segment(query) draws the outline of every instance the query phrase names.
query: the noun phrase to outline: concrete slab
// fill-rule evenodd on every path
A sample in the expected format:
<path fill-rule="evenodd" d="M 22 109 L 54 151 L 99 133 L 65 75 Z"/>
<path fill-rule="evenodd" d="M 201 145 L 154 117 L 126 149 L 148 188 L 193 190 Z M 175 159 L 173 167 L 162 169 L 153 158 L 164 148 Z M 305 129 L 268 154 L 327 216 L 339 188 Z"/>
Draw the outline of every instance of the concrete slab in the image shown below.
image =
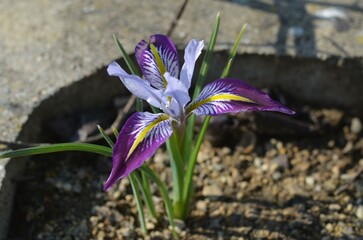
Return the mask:
<path fill-rule="evenodd" d="M 118 84 L 113 88 L 104 89 L 102 81 L 108 81 L 104 67 L 113 60 L 120 56 L 118 50 L 113 41 L 113 34 L 118 35 L 128 52 L 132 53 L 135 45 L 138 41 L 154 33 L 166 33 L 177 16 L 184 1 L 180 0 L 163 0 L 162 4 L 158 1 L 127 0 L 85 1 L 60 0 L 56 1 L 39 0 L 33 1 L 19 0 L 21 1 L 2 0 L 0 4 L 0 53 L 0 105 L 0 139 L 9 141 L 20 140 L 27 142 L 36 141 L 40 126 L 40 115 L 44 116 L 56 112 L 64 112 L 73 107 L 63 102 L 72 100 L 74 107 L 82 107 L 89 103 L 100 104 L 99 100 L 109 93 L 110 97 L 120 91 L 122 85 Z M 0 165 L 0 239 L 5 239 L 7 230 L 15 185 L 11 180 L 21 173 L 24 166 L 21 160 L 14 160 L 10 165 L 8 160 L 1 160 Z M 86 79 L 78 86 L 94 93 L 92 98 L 87 94 L 80 96 L 75 90 L 63 91 L 61 96 L 54 96 L 51 105 L 38 107 L 43 100 L 48 98 L 58 91 L 82 80 Z M 104 73 L 96 76 L 96 71 L 102 68 Z M 32 112 L 37 107 L 37 113 Z"/>
<path fill-rule="evenodd" d="M 363 2 L 352 0 L 339 1 L 335 0 L 314 1 L 302 0 L 232 0 L 228 1 L 214 0 L 189 0 L 185 10 L 173 32 L 172 38 L 181 45 L 190 38 L 203 39 L 209 39 L 210 30 L 217 12 L 221 13 L 221 22 L 220 33 L 216 49 L 230 49 L 243 23 L 250 25 L 243 39 L 240 53 L 268 54 L 279 56 L 293 56 L 325 59 L 331 56 L 350 58 L 363 56 Z"/>
<path fill-rule="evenodd" d="M 228 53 L 232 46 L 242 25 L 246 22 L 249 26 L 239 49 L 239 53 L 232 67 L 231 76 L 248 81 L 258 87 L 278 88 L 303 103 L 331 107 L 337 107 L 348 109 L 356 114 L 363 115 L 363 83 L 363 43 L 362 39 L 363 27 L 363 1 L 348 0 L 344 1 L 330 0 L 319 1 L 297 0 L 236 0 L 228 1 L 206 0 L 190 0 L 176 27 L 173 32 L 172 37 L 180 47 L 184 47 L 186 41 L 192 38 L 201 39 L 208 41 L 216 14 L 221 12 L 221 24 L 216 49 L 222 51 L 215 56 L 211 65 L 212 71 L 210 79 L 218 78 L 223 69 L 223 63 L 227 61 Z"/>

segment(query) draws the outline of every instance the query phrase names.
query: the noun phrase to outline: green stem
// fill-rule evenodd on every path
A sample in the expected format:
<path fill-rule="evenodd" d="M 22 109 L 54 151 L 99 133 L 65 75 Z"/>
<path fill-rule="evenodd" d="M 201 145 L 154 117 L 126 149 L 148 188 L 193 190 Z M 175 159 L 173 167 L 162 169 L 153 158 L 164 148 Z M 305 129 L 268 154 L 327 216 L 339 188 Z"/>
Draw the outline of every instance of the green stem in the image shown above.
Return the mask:
<path fill-rule="evenodd" d="M 179 211 L 181 210 L 182 198 L 183 186 L 184 188 L 183 179 L 184 167 L 183 160 L 181 156 L 180 151 L 178 140 L 175 131 L 171 136 L 166 143 L 168 152 L 170 153 L 170 158 L 171 156 L 170 162 L 172 174 L 173 188 L 173 199 L 174 213 L 177 219 L 181 217 L 179 216 L 183 214 Z"/>
<path fill-rule="evenodd" d="M 196 141 L 195 147 L 193 150 L 187 165 L 183 195 L 183 203 L 182 210 L 185 217 L 186 217 L 189 210 L 188 207 L 190 203 L 191 196 L 193 192 L 193 180 L 194 170 L 196 163 L 201 144 L 203 140 L 208 126 L 212 116 L 206 116 L 204 120 L 199 134 Z M 246 30 L 247 25 L 245 23 L 241 29 L 230 54 L 229 59 L 220 78 L 224 78 L 228 76 L 234 59 L 236 55 L 238 47 L 243 36 Z M 193 115 L 189 123 L 188 127 L 194 126 L 195 116 Z"/>
<path fill-rule="evenodd" d="M 156 212 L 155 207 L 153 202 L 151 193 L 150 188 L 150 184 L 148 179 L 145 173 L 143 172 L 141 172 L 141 180 L 140 178 L 136 173 L 135 175 L 137 180 L 140 188 L 142 192 L 147 206 L 150 212 L 150 213 L 154 220 L 157 220 L 158 217 Z"/>
<path fill-rule="evenodd" d="M 144 164 L 139 168 L 143 171 L 156 183 L 159 188 L 161 194 L 164 201 L 165 206 L 167 215 L 169 219 L 172 229 L 173 237 L 176 239 L 178 239 L 178 237 L 175 231 L 174 216 L 174 214 L 172 204 L 170 198 L 168 194 L 168 191 L 165 184 L 161 181 L 155 172 L 151 170 L 148 166 Z"/>
<path fill-rule="evenodd" d="M 220 24 L 220 14 L 218 13 L 216 17 L 213 29 L 208 46 L 208 48 L 204 57 L 201 67 L 199 75 L 197 80 L 192 99 L 194 99 L 200 94 L 201 90 L 204 85 L 206 77 L 212 57 L 217 38 Z M 183 146 L 184 144 L 184 151 L 183 156 L 185 156 L 188 160 L 192 149 L 193 137 L 193 132 L 196 118 L 194 114 L 189 117 L 185 136 Z"/>
<path fill-rule="evenodd" d="M 136 172 L 132 172 L 129 176 L 130 181 L 133 192 L 134 197 L 135 195 L 135 200 L 139 217 L 140 225 L 142 230 L 145 235 L 147 234 L 147 230 L 145 222 L 145 217 L 142 205 L 140 194 L 137 188 L 136 181 Z"/>
<path fill-rule="evenodd" d="M 201 130 L 197 138 L 195 147 L 193 151 L 189 162 L 187 168 L 185 177 L 185 181 L 183 195 L 183 203 L 182 207 L 183 217 L 184 219 L 186 217 L 189 210 L 188 207 L 190 205 L 190 201 L 191 197 L 190 195 L 192 192 L 192 184 L 193 180 L 194 170 L 196 163 L 198 154 L 206 132 L 208 126 L 211 118 L 211 116 L 206 116 L 206 117 L 201 128 Z"/>

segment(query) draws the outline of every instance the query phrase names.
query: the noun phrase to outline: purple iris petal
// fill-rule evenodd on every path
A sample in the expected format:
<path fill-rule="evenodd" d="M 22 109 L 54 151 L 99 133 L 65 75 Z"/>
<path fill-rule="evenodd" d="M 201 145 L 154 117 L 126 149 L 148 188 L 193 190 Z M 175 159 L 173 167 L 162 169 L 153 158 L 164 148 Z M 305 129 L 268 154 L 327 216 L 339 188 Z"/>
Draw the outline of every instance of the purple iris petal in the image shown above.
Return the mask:
<path fill-rule="evenodd" d="M 166 114 L 154 114 L 146 112 L 136 112 L 127 120 L 120 133 L 113 150 L 113 164 L 111 173 L 104 186 L 104 190 L 108 190 L 118 179 L 126 177 L 134 170 L 142 165 L 145 160 L 153 155 L 157 148 L 167 140 L 172 133 L 171 121 Z"/>
<path fill-rule="evenodd" d="M 289 114 L 293 114 L 294 112 L 276 101 L 270 98 L 266 93 L 259 90 L 240 80 L 234 79 L 219 79 L 207 85 L 206 85 L 198 97 L 191 103 L 187 107 L 187 113 L 193 112 L 197 115 L 217 115 L 227 113 L 233 113 L 245 111 L 274 111 Z"/>
<path fill-rule="evenodd" d="M 161 108 L 162 91 L 154 88 L 150 86 L 150 84 L 146 81 L 135 75 L 131 75 L 125 72 L 116 62 L 112 62 L 108 67 L 107 70 L 109 75 L 112 76 L 116 76 L 120 78 L 120 79 L 128 90 L 133 94 L 142 99 L 145 100 L 152 105 L 158 108 Z"/>
<path fill-rule="evenodd" d="M 188 90 L 190 87 L 196 61 L 200 54 L 204 46 L 204 42 L 203 41 L 199 41 L 199 42 L 193 39 L 188 44 L 185 50 L 184 58 L 184 62 L 185 61 L 181 70 L 180 77 L 181 82 L 182 82 Z"/>
<path fill-rule="evenodd" d="M 152 86 L 158 89 L 163 89 L 165 88 L 162 75 L 166 72 L 161 72 L 160 66 L 158 65 L 157 58 L 153 53 L 150 44 L 153 44 L 157 50 L 158 54 L 160 57 L 165 68 L 165 71 L 170 73 L 174 77 L 179 77 L 179 65 L 178 54 L 176 48 L 174 44 L 169 37 L 159 34 L 155 35 L 150 36 L 149 43 L 143 40 L 138 43 L 135 49 L 135 53 L 136 59 L 140 67 L 145 78 L 149 81 Z"/>

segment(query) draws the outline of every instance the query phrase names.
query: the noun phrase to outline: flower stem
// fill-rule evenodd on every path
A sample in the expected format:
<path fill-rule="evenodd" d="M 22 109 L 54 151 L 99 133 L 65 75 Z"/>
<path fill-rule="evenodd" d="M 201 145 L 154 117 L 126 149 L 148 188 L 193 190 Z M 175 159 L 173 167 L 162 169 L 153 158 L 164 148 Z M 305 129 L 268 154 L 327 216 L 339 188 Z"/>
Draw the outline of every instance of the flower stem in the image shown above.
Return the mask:
<path fill-rule="evenodd" d="M 189 209 L 191 194 L 193 191 L 192 187 L 193 185 L 193 180 L 194 170 L 196 163 L 198 154 L 208 126 L 211 118 L 211 116 L 206 116 L 205 120 L 204 121 L 200 132 L 197 138 L 194 150 L 193 151 L 186 170 L 186 174 L 184 179 L 185 181 L 183 194 L 183 198 L 182 213 L 184 219 L 187 216 Z"/>
<path fill-rule="evenodd" d="M 172 230 L 173 235 L 174 239 L 178 239 L 178 236 L 175 231 L 174 216 L 173 208 L 172 205 L 167 189 L 165 185 L 160 179 L 155 172 L 151 170 L 148 166 L 144 164 L 139 168 L 144 172 L 156 183 L 159 188 L 161 194 L 164 201 L 165 206 L 167 215 L 169 219 Z"/>
<path fill-rule="evenodd" d="M 147 173 L 141 172 L 141 178 L 140 180 L 140 176 L 137 174 L 132 175 L 134 176 L 137 182 L 142 194 L 147 207 L 148 207 L 149 211 L 151 215 L 154 220 L 157 220 L 157 215 L 154 204 L 152 200 L 152 196 L 151 195 L 149 182 L 146 174 Z"/>
<path fill-rule="evenodd" d="M 178 140 L 175 131 L 171 136 L 166 143 L 168 152 L 170 153 L 170 157 L 171 157 L 170 161 L 172 173 L 173 187 L 173 199 L 174 213 L 176 217 L 176 218 L 180 218 L 181 213 L 179 213 L 180 209 L 180 205 L 182 204 L 182 196 L 184 184 L 183 183 L 184 170 L 184 166 L 180 151 Z"/>
<path fill-rule="evenodd" d="M 220 14 L 218 13 L 215 20 L 213 30 L 211 34 L 207 50 L 203 60 L 199 74 L 194 91 L 193 96 L 193 100 L 198 96 L 201 91 L 204 84 L 209 67 L 212 57 L 217 38 L 220 24 Z M 183 156 L 185 156 L 188 160 L 192 150 L 193 136 L 193 132 L 196 118 L 194 114 L 192 114 L 189 118 L 186 130 L 186 134 L 184 140 L 184 144 L 183 142 L 184 147 Z"/>
<path fill-rule="evenodd" d="M 147 230 L 145 222 L 145 218 L 141 200 L 139 191 L 138 191 L 136 183 L 136 172 L 132 172 L 129 176 L 130 181 L 133 192 L 134 197 L 135 195 L 135 200 L 139 217 L 140 225 L 142 230 L 145 235 L 147 234 Z"/>

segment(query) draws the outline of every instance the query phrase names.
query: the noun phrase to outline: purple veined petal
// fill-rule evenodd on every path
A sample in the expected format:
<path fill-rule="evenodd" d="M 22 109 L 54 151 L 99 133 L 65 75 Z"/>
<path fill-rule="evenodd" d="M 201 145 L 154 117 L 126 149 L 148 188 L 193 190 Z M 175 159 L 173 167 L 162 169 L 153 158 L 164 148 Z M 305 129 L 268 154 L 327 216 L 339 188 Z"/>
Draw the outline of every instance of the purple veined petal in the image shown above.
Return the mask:
<path fill-rule="evenodd" d="M 194 113 L 197 115 L 217 115 L 227 113 L 233 113 L 245 111 L 274 111 L 289 114 L 294 114 L 294 112 L 271 98 L 264 92 L 259 90 L 240 80 L 234 79 L 219 79 L 206 85 L 197 98 L 187 106 L 187 113 Z"/>
<path fill-rule="evenodd" d="M 174 77 L 179 77 L 179 63 L 178 54 L 176 48 L 174 44 L 169 37 L 159 34 L 154 35 L 150 36 L 149 43 L 143 40 L 139 42 L 135 48 L 135 53 L 136 59 L 140 67 L 145 78 L 149 81 L 152 86 L 158 89 L 165 89 L 165 79 L 163 79 L 164 72 L 168 72 Z"/>
<path fill-rule="evenodd" d="M 122 129 L 117 140 L 113 150 L 113 156 L 112 160 L 113 166 L 109 177 L 103 186 L 104 190 L 108 190 L 118 179 L 126 177 L 134 170 L 140 167 L 146 159 L 152 156 L 158 147 L 168 139 L 172 133 L 171 119 L 165 114 L 154 114 L 146 112 L 136 112 L 127 120 Z"/>
<path fill-rule="evenodd" d="M 171 107 L 173 107 L 175 112 L 182 113 L 185 106 L 190 100 L 190 96 L 189 95 L 188 90 L 182 82 L 178 79 L 172 76 L 167 72 L 164 75 L 164 76 L 167 82 L 168 83 L 164 94 L 169 97 L 176 100 L 177 104 L 171 104 Z M 177 107 L 180 109 L 175 109 L 175 107 Z"/>
<path fill-rule="evenodd" d="M 199 41 L 199 42 L 193 39 L 188 43 L 188 44 L 185 50 L 184 58 L 184 62 L 183 66 L 181 70 L 180 77 L 181 82 L 185 85 L 188 90 L 190 87 L 195 65 L 195 63 L 201 52 L 204 46 L 204 41 Z"/>
<path fill-rule="evenodd" d="M 161 107 L 162 90 L 158 90 L 150 86 L 150 84 L 146 81 L 135 75 L 131 75 L 125 72 L 118 63 L 114 62 L 113 62 L 108 66 L 107 70 L 109 75 L 112 76 L 116 76 L 120 78 L 120 79 L 128 90 L 133 94 L 140 98 L 145 100 L 152 105 L 158 108 L 162 108 Z"/>

